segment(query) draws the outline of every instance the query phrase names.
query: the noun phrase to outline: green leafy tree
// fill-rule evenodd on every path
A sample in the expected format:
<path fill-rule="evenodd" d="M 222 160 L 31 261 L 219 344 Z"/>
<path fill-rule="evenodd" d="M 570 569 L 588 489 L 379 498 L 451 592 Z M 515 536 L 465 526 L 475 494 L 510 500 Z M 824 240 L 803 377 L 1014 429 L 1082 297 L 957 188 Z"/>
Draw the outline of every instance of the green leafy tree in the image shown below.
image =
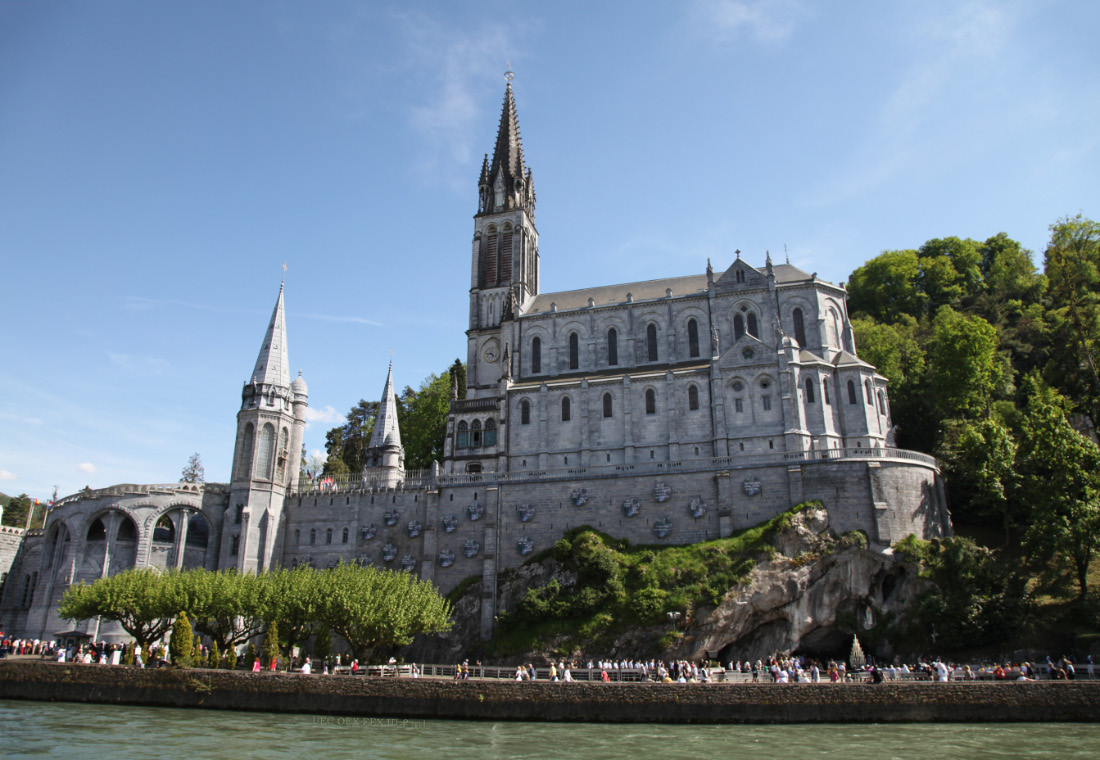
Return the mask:
<path fill-rule="evenodd" d="M 236 670 L 238 659 L 236 647 L 228 647 L 226 654 L 226 669 L 231 671 Z"/>
<path fill-rule="evenodd" d="M 117 622 L 142 647 L 163 637 L 168 631 L 176 614 L 181 608 L 181 597 L 178 592 L 178 575 L 174 573 L 163 574 L 151 568 L 127 570 L 95 581 L 91 584 L 79 583 L 66 591 L 59 608 L 60 617 L 73 621 L 90 619 L 96 617 Z"/>
<path fill-rule="evenodd" d="M 326 447 L 327 457 L 323 474 L 332 476 L 360 472 L 366 463 L 366 450 L 379 408 L 379 402 L 362 400 L 349 411 L 344 425 L 330 430 L 326 435 Z"/>
<path fill-rule="evenodd" d="M 277 623 L 273 622 L 268 626 L 265 636 L 261 656 L 261 663 L 264 668 L 268 668 L 279 659 L 280 651 L 279 635 Z"/>
<path fill-rule="evenodd" d="M 216 640 L 211 645 L 209 655 L 209 667 L 213 669 L 219 669 L 221 666 L 221 655 Z"/>
<path fill-rule="evenodd" d="M 11 527 L 26 528 L 28 523 L 28 517 L 34 508 L 34 500 L 29 497 L 25 492 L 16 497 L 12 497 L 3 510 L 3 517 L 2 524 Z M 32 519 L 32 527 L 34 527 L 34 522 Z"/>
<path fill-rule="evenodd" d="M 908 315 L 918 318 L 924 314 L 927 298 L 920 286 L 921 265 L 917 252 L 912 250 L 886 251 L 867 262 L 852 273 L 848 283 L 849 304 L 850 312 L 868 316 L 879 322 L 889 323 L 895 321 L 903 315 Z"/>
<path fill-rule="evenodd" d="M 980 317 L 969 317 L 945 305 L 937 314 L 933 322 L 933 333 L 928 352 L 931 380 L 930 387 L 934 397 L 944 416 L 955 417 L 972 417 L 986 412 L 1002 378 L 1005 368 L 998 355 L 998 338 L 995 328 Z"/>
<path fill-rule="evenodd" d="M 409 573 L 385 571 L 353 564 L 343 563 L 323 573 L 322 619 L 331 631 L 343 637 L 357 658 L 365 662 L 376 648 L 408 644 L 416 634 L 447 631 L 452 626 L 450 606 L 430 581 L 419 581 Z"/>
<path fill-rule="evenodd" d="M 448 373 L 450 381 L 455 391 L 456 398 L 460 399 L 464 399 L 466 394 L 467 375 L 465 365 L 457 357 L 454 362 L 450 367 Z"/>
<path fill-rule="evenodd" d="M 1094 430 L 1100 429 L 1100 224 L 1079 215 L 1060 220 L 1051 226 L 1051 238 L 1045 253 L 1045 271 L 1049 284 L 1051 344 L 1050 360 L 1045 373 L 1051 383 L 1064 390 L 1074 404 L 1075 410 L 1089 417 Z"/>
<path fill-rule="evenodd" d="M 983 420 L 963 423 L 958 429 L 946 460 L 955 504 L 969 516 L 999 516 L 1005 535 L 1005 546 L 1009 543 L 1010 531 L 1015 524 L 1016 490 L 1016 459 L 1018 444 L 1012 432 L 1004 422 L 995 416 Z"/>
<path fill-rule="evenodd" d="M 313 655 L 320 660 L 327 660 L 331 653 L 331 632 L 326 624 L 320 623 L 315 630 L 314 637 Z"/>
<path fill-rule="evenodd" d="M 191 667 L 194 659 L 193 654 L 194 645 L 192 629 L 185 612 L 180 612 L 173 626 L 169 643 L 169 653 L 171 662 L 175 667 L 186 668 Z"/>
<path fill-rule="evenodd" d="M 405 450 L 405 464 L 407 469 L 425 469 L 443 458 L 443 449 L 446 432 L 446 423 L 450 404 L 451 378 L 449 374 L 429 375 L 415 392 L 407 387 L 398 402 L 398 418 Z"/>
<path fill-rule="evenodd" d="M 177 579 L 184 607 L 194 621 L 194 628 L 225 648 L 241 644 L 259 633 L 270 614 L 269 610 L 271 595 L 265 574 L 257 575 L 230 569 L 213 572 L 200 568 L 178 574 Z"/>
<path fill-rule="evenodd" d="M 1019 457 L 1023 494 L 1032 508 L 1026 540 L 1033 555 L 1040 558 L 1066 558 L 1073 567 L 1081 600 L 1087 596 L 1087 576 L 1092 559 L 1100 545 L 1100 451 L 1096 444 L 1075 430 L 1066 419 L 1064 400 L 1029 377 L 1028 388 L 1030 397 L 1023 425 L 1023 443 Z"/>
<path fill-rule="evenodd" d="M 267 608 L 271 619 L 275 622 L 282 641 L 289 650 L 304 643 L 313 633 L 320 615 L 320 589 L 319 574 L 306 564 L 292 569 L 281 568 L 259 576 L 266 587 L 266 596 L 269 601 Z"/>
<path fill-rule="evenodd" d="M 258 656 L 253 642 L 250 641 L 247 647 L 245 657 L 245 666 L 247 670 L 251 670 Z"/>
<path fill-rule="evenodd" d="M 132 642 L 125 647 L 122 659 L 123 664 L 130 666 L 135 666 L 135 646 Z"/>

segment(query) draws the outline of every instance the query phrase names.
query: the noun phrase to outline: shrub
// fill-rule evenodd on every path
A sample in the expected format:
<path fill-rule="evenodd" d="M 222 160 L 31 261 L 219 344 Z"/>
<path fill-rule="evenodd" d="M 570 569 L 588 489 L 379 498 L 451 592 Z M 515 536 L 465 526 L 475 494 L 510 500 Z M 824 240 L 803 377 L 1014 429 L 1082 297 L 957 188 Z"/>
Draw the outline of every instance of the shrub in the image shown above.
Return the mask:
<path fill-rule="evenodd" d="M 252 670 L 254 664 L 257 659 L 257 653 L 254 644 L 250 641 L 247 648 L 245 658 L 245 666 L 247 670 Z"/>
<path fill-rule="evenodd" d="M 263 643 L 262 656 L 261 664 L 265 668 L 269 668 L 272 662 L 277 662 L 280 653 L 278 635 L 277 625 L 274 621 L 269 624 Z"/>
<path fill-rule="evenodd" d="M 230 646 L 226 654 L 226 668 L 231 671 L 236 669 L 238 658 L 235 646 Z"/>
<path fill-rule="evenodd" d="M 185 613 L 181 612 L 178 616 L 173 626 L 169 644 L 169 652 L 171 663 L 176 667 L 186 668 L 191 667 L 193 659 L 193 633 L 191 625 Z"/>
<path fill-rule="evenodd" d="M 211 644 L 209 655 L 209 667 L 213 669 L 217 669 L 221 667 L 220 658 L 221 656 L 216 641 Z"/>

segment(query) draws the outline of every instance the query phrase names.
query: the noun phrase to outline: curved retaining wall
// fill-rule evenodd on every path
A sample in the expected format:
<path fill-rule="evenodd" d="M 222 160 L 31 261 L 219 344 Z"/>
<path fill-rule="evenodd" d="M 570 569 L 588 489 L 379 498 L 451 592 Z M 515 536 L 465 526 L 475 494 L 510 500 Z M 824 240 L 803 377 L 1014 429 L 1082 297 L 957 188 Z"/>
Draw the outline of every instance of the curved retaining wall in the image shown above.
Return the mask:
<path fill-rule="evenodd" d="M 540 721 L 686 723 L 882 723 L 905 722 L 1100 722 L 1100 682 L 844 684 L 644 684 L 530 683 L 378 678 L 189 670 L 143 670 L 112 666 L 0 662 L 0 699 L 16 699 L 321 714 L 335 716 Z"/>

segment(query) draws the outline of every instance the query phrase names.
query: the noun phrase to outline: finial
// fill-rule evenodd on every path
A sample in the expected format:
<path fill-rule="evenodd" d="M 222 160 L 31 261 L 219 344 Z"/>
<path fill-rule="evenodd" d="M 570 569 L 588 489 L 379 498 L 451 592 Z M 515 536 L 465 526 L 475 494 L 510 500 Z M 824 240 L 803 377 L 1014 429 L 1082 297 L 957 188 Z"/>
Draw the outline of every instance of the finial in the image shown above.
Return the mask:
<path fill-rule="evenodd" d="M 281 291 L 285 285 L 285 276 L 287 268 L 286 262 L 284 261 L 282 268 L 283 271 L 281 283 Z"/>
<path fill-rule="evenodd" d="M 739 260 L 741 257 L 741 251 L 738 249 L 735 250 L 736 258 Z"/>
<path fill-rule="evenodd" d="M 769 266 L 772 262 L 770 255 L 770 251 L 766 251 L 766 262 Z"/>
<path fill-rule="evenodd" d="M 786 243 L 784 243 L 784 250 L 785 254 L 786 264 L 790 264 L 789 256 L 789 252 L 788 252 Z"/>
<path fill-rule="evenodd" d="M 504 73 L 504 77 L 506 80 L 509 86 L 512 80 L 515 76 L 510 63 L 510 60 L 507 60 L 508 70 Z"/>

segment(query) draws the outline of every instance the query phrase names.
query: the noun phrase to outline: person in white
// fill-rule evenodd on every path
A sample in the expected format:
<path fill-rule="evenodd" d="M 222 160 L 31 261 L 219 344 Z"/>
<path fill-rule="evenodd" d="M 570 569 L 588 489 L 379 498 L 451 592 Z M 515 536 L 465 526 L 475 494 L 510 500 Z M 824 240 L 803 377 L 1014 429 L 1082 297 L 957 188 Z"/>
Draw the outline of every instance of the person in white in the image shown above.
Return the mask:
<path fill-rule="evenodd" d="M 311 673 L 311 663 L 309 659 L 306 659 L 302 666 L 301 671 L 302 674 L 307 674 L 307 675 Z"/>

